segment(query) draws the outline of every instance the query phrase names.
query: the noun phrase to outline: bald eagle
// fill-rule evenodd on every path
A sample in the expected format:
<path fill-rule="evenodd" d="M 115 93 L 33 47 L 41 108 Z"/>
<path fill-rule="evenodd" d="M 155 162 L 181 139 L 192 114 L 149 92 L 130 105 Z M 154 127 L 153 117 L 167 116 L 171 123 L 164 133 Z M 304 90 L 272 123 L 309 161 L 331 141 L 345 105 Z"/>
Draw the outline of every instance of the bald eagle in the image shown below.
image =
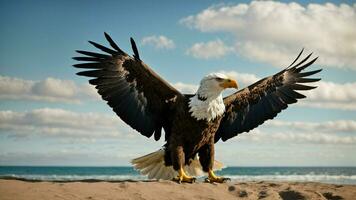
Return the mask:
<path fill-rule="evenodd" d="M 76 51 L 83 56 L 72 58 L 83 63 L 72 65 L 77 68 L 89 69 L 77 73 L 77 75 L 91 77 L 89 83 L 94 85 L 100 95 L 120 118 L 139 133 L 149 138 L 153 136 L 156 141 L 160 139 L 163 128 L 165 135 L 165 144 L 160 150 L 132 160 L 134 167 L 149 178 L 154 179 L 172 179 L 178 182 L 187 182 L 191 183 L 196 180 L 193 176 L 198 176 L 205 172 L 209 175 L 205 181 L 222 183 L 229 179 L 215 175 L 214 170 L 222 168 L 222 164 L 214 159 L 214 144 L 221 140 L 225 141 L 239 134 L 250 131 L 268 120 L 273 118 L 290 104 L 296 103 L 298 99 L 306 98 L 297 90 L 310 90 L 317 87 L 302 84 L 319 81 L 319 78 L 308 77 L 322 70 L 303 71 L 315 62 L 317 58 L 310 59 L 311 53 L 298 62 L 303 50 L 299 54 L 293 62 L 288 67 L 273 75 L 262 79 L 255 83 L 226 97 L 221 96 L 225 88 L 239 88 L 236 81 L 221 73 L 213 73 L 206 76 L 201 80 L 200 85 L 195 94 L 182 94 L 163 79 L 141 60 L 134 40 L 131 37 L 131 43 L 134 55 L 130 56 L 118 47 L 108 34 L 104 34 L 112 49 L 91 41 L 89 42 L 104 53 L 100 53 L 85 51 Z"/>

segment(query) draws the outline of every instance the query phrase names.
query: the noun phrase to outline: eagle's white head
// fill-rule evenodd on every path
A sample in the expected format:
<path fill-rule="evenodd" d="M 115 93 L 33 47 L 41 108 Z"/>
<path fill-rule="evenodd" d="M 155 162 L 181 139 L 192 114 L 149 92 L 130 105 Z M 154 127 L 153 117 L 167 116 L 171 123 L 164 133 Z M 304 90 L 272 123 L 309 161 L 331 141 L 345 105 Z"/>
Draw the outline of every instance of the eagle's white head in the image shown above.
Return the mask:
<path fill-rule="evenodd" d="M 227 88 L 238 88 L 237 82 L 225 75 L 220 73 L 211 73 L 203 78 L 200 83 L 200 85 L 195 95 L 190 99 L 189 103 L 190 111 L 192 116 L 199 120 L 205 120 L 209 121 L 214 119 L 217 117 L 222 115 L 225 111 L 225 107 L 222 96 L 222 91 Z"/>

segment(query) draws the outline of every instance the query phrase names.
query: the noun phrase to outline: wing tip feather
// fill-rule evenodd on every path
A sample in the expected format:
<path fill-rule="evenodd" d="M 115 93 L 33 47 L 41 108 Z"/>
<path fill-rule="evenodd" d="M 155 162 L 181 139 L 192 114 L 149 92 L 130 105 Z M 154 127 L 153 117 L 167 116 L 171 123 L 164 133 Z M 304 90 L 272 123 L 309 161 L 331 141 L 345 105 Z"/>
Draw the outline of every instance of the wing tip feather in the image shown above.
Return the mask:
<path fill-rule="evenodd" d="M 130 44 L 131 42 L 132 49 L 134 53 L 134 55 L 133 55 L 135 59 L 140 60 L 141 60 L 139 54 L 136 44 L 133 38 L 131 36 L 130 38 Z"/>
<path fill-rule="evenodd" d="M 76 75 L 81 76 L 86 76 L 82 74 L 83 71 L 79 72 L 77 72 Z M 73 66 L 74 66 L 74 65 L 73 64 Z"/>
<path fill-rule="evenodd" d="M 89 40 L 88 41 L 89 43 L 95 46 L 97 45 L 97 43 L 93 41 Z"/>
<path fill-rule="evenodd" d="M 295 62 L 297 61 L 304 51 L 304 46 L 298 55 L 295 59 L 285 70 L 286 70 L 292 67 Z"/>

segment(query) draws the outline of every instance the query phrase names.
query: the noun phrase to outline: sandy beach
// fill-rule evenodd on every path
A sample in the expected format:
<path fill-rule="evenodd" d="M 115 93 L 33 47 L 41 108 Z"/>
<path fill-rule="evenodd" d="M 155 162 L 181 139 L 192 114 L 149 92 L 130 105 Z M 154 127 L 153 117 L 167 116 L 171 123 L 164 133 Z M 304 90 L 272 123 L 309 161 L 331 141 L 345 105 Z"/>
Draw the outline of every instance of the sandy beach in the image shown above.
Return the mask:
<path fill-rule="evenodd" d="M 196 183 L 192 184 L 179 184 L 169 181 L 157 181 L 143 182 L 139 181 L 107 182 L 88 181 L 74 182 L 34 182 L 18 180 L 0 180 L 0 200 L 37 200 L 41 199 L 52 200 L 80 199 L 91 200 L 97 199 L 104 200 L 115 199 L 119 200 L 130 199 L 150 200 L 159 199 L 219 199 L 227 200 L 232 199 L 266 199 L 301 200 L 305 199 L 322 200 L 337 200 L 342 199 L 351 200 L 356 198 L 356 185 L 339 185 L 308 182 L 231 182 L 223 184 Z"/>

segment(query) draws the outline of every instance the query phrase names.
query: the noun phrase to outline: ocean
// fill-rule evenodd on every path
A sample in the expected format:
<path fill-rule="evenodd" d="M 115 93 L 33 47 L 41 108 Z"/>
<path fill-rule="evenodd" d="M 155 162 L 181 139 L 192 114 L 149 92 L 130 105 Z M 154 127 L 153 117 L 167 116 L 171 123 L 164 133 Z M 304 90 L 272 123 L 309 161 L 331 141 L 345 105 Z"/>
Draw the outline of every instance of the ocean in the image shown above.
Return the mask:
<path fill-rule="evenodd" d="M 351 184 L 356 185 L 356 167 L 228 167 L 220 171 L 216 174 L 231 178 L 232 181 L 295 181 L 302 182 L 317 182 L 339 184 Z M 0 166 L 0 178 L 17 178 L 30 180 L 65 181 L 72 181 L 89 179 L 94 180 L 114 181 L 129 180 L 147 180 L 147 177 L 141 175 L 131 167 L 55 167 L 23 166 Z"/>

